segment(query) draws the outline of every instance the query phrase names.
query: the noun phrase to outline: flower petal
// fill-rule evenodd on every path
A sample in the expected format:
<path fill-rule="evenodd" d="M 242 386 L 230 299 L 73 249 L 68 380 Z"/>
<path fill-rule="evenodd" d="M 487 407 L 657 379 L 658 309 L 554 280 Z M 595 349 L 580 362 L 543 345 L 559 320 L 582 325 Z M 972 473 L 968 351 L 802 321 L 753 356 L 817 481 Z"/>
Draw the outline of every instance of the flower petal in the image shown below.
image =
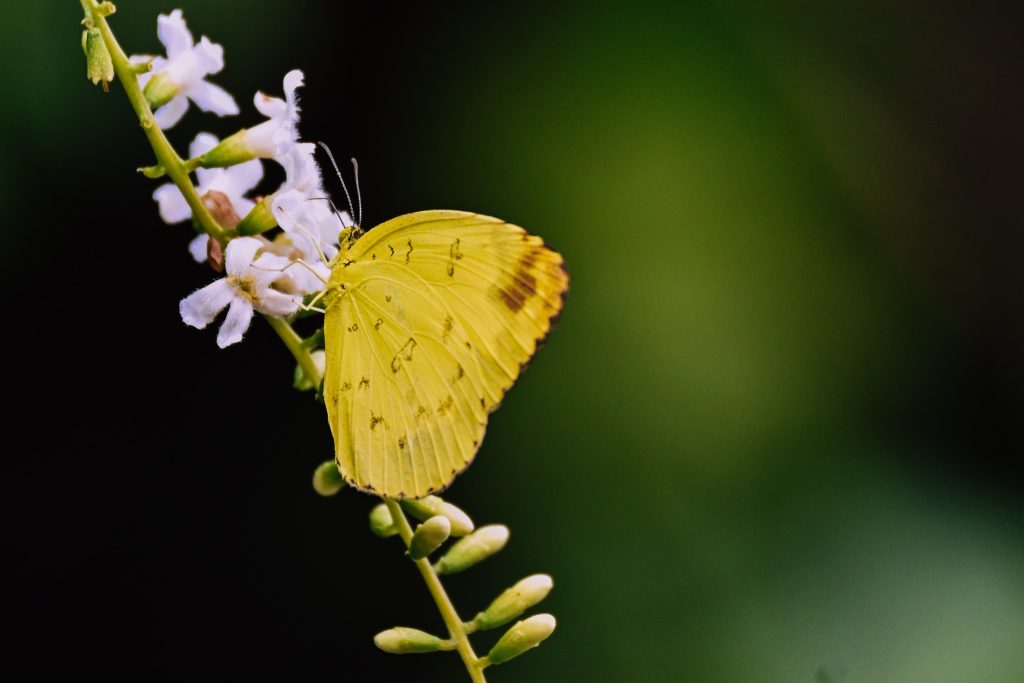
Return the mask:
<path fill-rule="evenodd" d="M 268 95 L 262 92 L 257 92 L 254 97 L 254 106 L 263 115 L 271 119 L 283 117 L 287 111 L 288 107 L 287 103 L 282 99 Z"/>
<path fill-rule="evenodd" d="M 180 120 L 187 110 L 189 106 L 188 98 L 183 93 L 179 93 L 166 104 L 157 109 L 154 113 L 154 117 L 158 126 L 162 129 L 166 130 L 172 127 Z"/>
<path fill-rule="evenodd" d="M 192 53 L 197 60 L 204 75 L 219 73 L 224 67 L 224 50 L 223 46 L 212 42 L 204 35 L 197 46 L 193 49 Z"/>
<path fill-rule="evenodd" d="M 282 188 L 299 190 L 308 196 L 323 196 L 322 183 L 319 168 L 315 160 L 315 145 L 311 143 L 300 143 L 288 142 L 279 146 L 274 158 L 286 169 L 286 179 Z"/>
<path fill-rule="evenodd" d="M 257 251 L 262 247 L 262 242 L 258 239 L 250 237 L 242 237 L 230 241 L 227 246 L 225 257 L 225 269 L 228 275 L 239 277 L 244 276 L 247 270 L 252 264 Z"/>
<path fill-rule="evenodd" d="M 199 132 L 189 146 L 189 154 L 191 158 L 200 156 L 214 147 L 218 144 L 219 140 L 216 135 L 206 132 Z"/>
<path fill-rule="evenodd" d="M 217 343 L 221 349 L 238 342 L 241 341 L 251 322 L 253 315 L 253 305 L 247 298 L 236 297 L 231 302 L 227 315 L 218 332 Z"/>
<path fill-rule="evenodd" d="M 153 199 L 158 202 L 160 216 L 164 222 L 171 224 L 182 222 L 191 217 L 191 210 L 180 191 L 175 185 L 169 183 L 160 186 L 153 192 Z"/>
<path fill-rule="evenodd" d="M 187 94 L 203 111 L 215 113 L 220 116 L 239 114 L 239 107 L 233 98 L 226 90 L 206 81 L 199 81 L 187 89 Z"/>
<path fill-rule="evenodd" d="M 221 168 L 197 168 L 195 172 L 198 182 L 196 187 L 197 191 L 200 195 L 204 195 L 212 189 L 222 191 L 219 186 L 224 184 L 225 169 Z"/>
<path fill-rule="evenodd" d="M 226 278 L 222 278 L 196 291 L 181 301 L 179 305 L 179 311 L 183 321 L 188 325 L 201 330 L 213 321 L 223 308 L 236 299 L 234 288 L 229 285 Z"/>
<path fill-rule="evenodd" d="M 295 266 L 289 267 L 292 263 L 290 259 L 269 253 L 264 253 L 254 260 L 247 274 L 253 277 L 259 296 L 263 295 L 263 291 L 275 281 L 287 276 L 291 269 L 302 266 Z"/>
<path fill-rule="evenodd" d="M 290 315 L 298 310 L 298 301 L 297 297 L 287 295 L 276 290 L 268 289 L 258 298 L 257 305 L 261 313 L 279 316 Z"/>
<path fill-rule="evenodd" d="M 158 37 L 166 49 L 168 58 L 173 59 L 179 55 L 192 49 L 194 42 L 193 36 L 187 27 L 182 15 L 182 10 L 176 9 L 169 15 L 159 15 L 157 25 Z"/>
<path fill-rule="evenodd" d="M 233 207 L 237 215 L 242 218 L 248 215 L 255 207 L 255 203 L 245 197 L 231 196 L 230 199 Z"/>
<path fill-rule="evenodd" d="M 294 115 L 298 112 L 298 99 L 296 90 L 304 84 L 304 76 L 301 70 L 295 69 L 286 74 L 283 81 L 284 91 L 289 110 L 292 112 L 292 118 L 298 118 Z"/>
<path fill-rule="evenodd" d="M 255 159 L 233 166 L 225 170 L 226 186 L 224 190 L 226 194 L 242 195 L 254 188 L 263 178 L 264 171 L 262 163 L 259 159 Z"/>
<path fill-rule="evenodd" d="M 208 259 L 208 247 L 209 237 L 205 234 L 200 234 L 190 241 L 188 248 L 189 253 L 197 263 L 205 263 Z"/>

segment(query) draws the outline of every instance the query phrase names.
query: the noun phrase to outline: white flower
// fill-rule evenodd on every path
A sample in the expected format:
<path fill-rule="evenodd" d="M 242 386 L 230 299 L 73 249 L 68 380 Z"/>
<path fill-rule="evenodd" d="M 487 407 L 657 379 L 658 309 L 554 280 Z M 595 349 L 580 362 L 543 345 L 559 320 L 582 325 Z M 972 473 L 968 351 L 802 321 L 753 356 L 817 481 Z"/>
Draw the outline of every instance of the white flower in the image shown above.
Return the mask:
<path fill-rule="evenodd" d="M 303 83 L 303 73 L 299 70 L 292 70 L 285 75 L 283 83 L 285 100 L 257 92 L 254 98 L 254 103 L 257 110 L 269 119 L 245 131 L 245 143 L 256 157 L 275 158 L 280 150 L 285 150 L 298 141 L 298 132 L 297 128 L 299 117 L 297 90 Z"/>
<path fill-rule="evenodd" d="M 133 64 L 152 60 L 152 71 L 139 75 L 139 80 L 151 104 L 158 107 L 154 113 L 157 124 L 163 129 L 168 129 L 177 123 L 188 109 L 190 99 L 204 111 L 211 112 L 220 116 L 239 114 L 239 109 L 233 97 L 223 89 L 204 80 L 208 75 L 220 72 L 224 68 L 223 47 L 210 41 L 204 35 L 197 46 L 186 25 L 180 9 L 176 9 L 169 15 L 158 15 L 158 35 L 167 52 L 167 58 L 138 55 L 130 57 Z"/>
<path fill-rule="evenodd" d="M 218 206 L 218 222 L 228 228 L 234 228 L 231 224 L 249 213 L 254 208 L 254 202 L 244 196 L 258 184 L 263 176 L 263 165 L 257 158 L 228 168 L 197 169 L 198 186 L 197 191 L 200 196 L 206 198 L 210 192 L 218 192 L 228 199 L 229 206 Z M 172 182 L 157 188 L 153 194 L 154 200 L 158 202 L 160 215 L 165 222 L 174 224 L 191 218 L 191 210 L 180 191 Z M 191 144 L 189 152 L 192 157 L 198 156 L 213 148 L 219 142 L 215 135 L 200 132 Z M 203 234 L 195 238 L 189 246 L 189 250 L 197 262 L 204 262 L 207 258 L 207 236 Z"/>
<path fill-rule="evenodd" d="M 225 258 L 226 276 L 191 294 L 180 302 L 179 310 L 184 323 L 201 330 L 212 322 L 226 306 L 229 310 L 216 339 L 221 348 L 239 342 L 248 328 L 255 311 L 276 316 L 292 314 L 299 308 L 298 296 L 284 294 L 270 286 L 282 276 L 281 269 L 288 265 L 288 259 L 266 253 L 256 256 L 265 243 L 255 238 L 237 238 L 228 243 Z"/>
<path fill-rule="evenodd" d="M 280 144 L 277 159 L 285 169 L 286 179 L 270 201 L 271 213 L 286 235 L 277 239 L 271 248 L 274 252 L 295 260 L 301 259 L 305 265 L 299 264 L 289 270 L 293 290 L 307 294 L 321 290 L 330 273 L 329 261 L 338 251 L 339 233 L 351 219 L 346 212 L 336 213 L 322 184 L 320 170 L 315 158 L 315 144 L 286 141 Z"/>
<path fill-rule="evenodd" d="M 297 238 L 301 233 L 308 242 L 311 235 L 320 247 L 331 256 L 337 249 L 339 234 L 346 224 L 351 224 L 351 218 L 347 212 L 336 213 L 328 195 L 324 189 L 319 167 L 315 159 L 315 146 L 311 143 L 297 143 L 290 146 L 279 160 L 285 168 L 286 180 L 274 195 L 271 204 L 271 210 L 282 229 Z M 306 252 L 316 252 L 311 248 L 307 248 Z"/>

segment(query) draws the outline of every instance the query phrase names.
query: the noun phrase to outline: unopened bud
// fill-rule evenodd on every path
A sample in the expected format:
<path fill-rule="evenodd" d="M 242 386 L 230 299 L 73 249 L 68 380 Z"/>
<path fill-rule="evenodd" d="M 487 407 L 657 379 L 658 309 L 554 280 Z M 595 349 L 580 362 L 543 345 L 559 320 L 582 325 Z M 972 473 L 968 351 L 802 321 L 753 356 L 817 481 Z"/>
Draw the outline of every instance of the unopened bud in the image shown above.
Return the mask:
<path fill-rule="evenodd" d="M 474 524 L 467 514 L 456 506 L 443 500 L 437 496 L 427 496 L 421 499 L 403 501 L 402 504 L 406 511 L 414 517 L 422 521 L 436 515 L 442 515 L 448 518 L 451 525 L 451 535 L 457 537 L 465 536 L 474 530 Z"/>
<path fill-rule="evenodd" d="M 509 535 L 509 529 L 503 525 L 489 525 L 480 528 L 454 544 L 440 560 L 436 563 L 435 568 L 438 574 L 451 574 L 463 571 L 496 553 L 502 549 L 507 542 Z"/>
<path fill-rule="evenodd" d="M 87 77 L 95 86 L 102 81 L 104 91 L 108 91 L 108 85 L 114 78 L 115 74 L 110 54 L 103 39 L 100 29 L 90 26 L 83 30 L 82 39 L 82 45 L 87 61 Z"/>
<path fill-rule="evenodd" d="M 381 503 L 374 507 L 369 515 L 371 532 L 382 538 L 393 536 L 398 533 L 394 525 L 390 512 L 385 504 Z"/>
<path fill-rule="evenodd" d="M 374 638 L 374 642 L 379 649 L 392 654 L 401 654 L 433 652 L 444 649 L 450 649 L 445 641 L 435 636 L 420 630 L 407 627 L 396 627 L 378 633 Z"/>
<path fill-rule="evenodd" d="M 173 81 L 170 75 L 166 70 L 155 74 L 146 83 L 143 93 L 147 101 L 154 110 L 162 106 L 179 94 L 181 87 Z"/>
<path fill-rule="evenodd" d="M 553 583 L 551 576 L 543 574 L 536 574 L 523 579 L 496 598 L 487 609 L 476 616 L 472 623 L 480 630 L 492 629 L 505 624 L 519 616 L 524 612 L 544 599 L 552 589 Z"/>
<path fill-rule="evenodd" d="M 414 560 L 419 560 L 428 556 L 444 543 L 449 537 L 451 533 L 451 526 L 448 518 L 439 515 L 430 518 L 418 526 L 411 539 L 409 549 L 409 555 Z"/>
<path fill-rule="evenodd" d="M 271 209 L 271 202 L 273 195 L 265 197 L 255 204 L 254 208 L 239 222 L 236 228 L 240 235 L 249 236 L 260 234 L 277 226 L 277 220 L 274 216 Z"/>
<path fill-rule="evenodd" d="M 518 622 L 506 632 L 487 655 L 487 661 L 491 664 L 501 664 L 514 658 L 537 646 L 552 634 L 557 622 L 551 614 L 540 614 Z"/>
<path fill-rule="evenodd" d="M 322 496 L 333 496 L 345 486 L 345 482 L 341 475 L 335 462 L 331 460 L 324 462 L 316 468 L 313 477 L 313 487 L 316 492 Z"/>

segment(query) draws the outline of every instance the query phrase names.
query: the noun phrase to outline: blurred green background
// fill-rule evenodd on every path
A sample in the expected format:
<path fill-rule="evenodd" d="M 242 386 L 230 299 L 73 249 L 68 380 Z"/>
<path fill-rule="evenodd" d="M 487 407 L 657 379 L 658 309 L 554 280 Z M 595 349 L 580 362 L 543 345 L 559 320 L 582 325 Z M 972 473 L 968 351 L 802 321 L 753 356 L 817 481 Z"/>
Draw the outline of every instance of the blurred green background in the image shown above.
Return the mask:
<path fill-rule="evenodd" d="M 287 69 L 305 69 L 303 135 L 360 160 L 368 225 L 419 208 L 457 208 L 500 216 L 538 233 L 564 254 L 574 280 L 560 326 L 494 417 L 478 460 L 447 494 L 478 521 L 508 523 L 513 538 L 502 555 L 447 583 L 465 617 L 528 572 L 551 572 L 557 586 L 544 606 L 560 624 L 549 643 L 493 673 L 493 681 L 1007 682 L 1024 680 L 1024 513 L 1020 501 L 1024 372 L 1022 368 L 1021 92 L 1019 23 L 973 5 L 858 3 L 543 4 L 404 6 L 262 1 L 170 4 L 124 0 L 111 24 L 128 52 L 156 52 L 155 15 L 181 6 L 192 30 L 226 46 L 227 69 L 216 78 L 243 106 L 237 121 L 191 112 L 169 135 L 182 151 L 199 129 L 224 135 L 257 121 L 250 93 L 279 93 Z M 4 287 L 18 302 L 7 341 L 12 386 L 22 393 L 9 423 L 34 445 L 6 464 L 15 565 L 21 579 L 18 641 L 41 679 L 55 666 L 80 679 L 202 680 L 284 676 L 305 680 L 461 680 L 455 656 L 389 657 L 374 650 L 371 634 L 396 622 L 438 631 L 442 623 L 397 544 L 372 538 L 364 521 L 372 500 L 350 491 L 324 501 L 308 487 L 312 468 L 332 453 L 323 407 L 288 389 L 292 363 L 265 325 L 256 325 L 244 344 L 218 352 L 212 335 L 183 328 L 177 299 L 211 279 L 184 252 L 189 230 L 162 226 L 149 195 L 154 185 L 133 172 L 151 157 L 118 85 L 106 96 L 83 79 L 78 5 L 69 2 L 20 3 L 5 10 L 2 179 Z"/>

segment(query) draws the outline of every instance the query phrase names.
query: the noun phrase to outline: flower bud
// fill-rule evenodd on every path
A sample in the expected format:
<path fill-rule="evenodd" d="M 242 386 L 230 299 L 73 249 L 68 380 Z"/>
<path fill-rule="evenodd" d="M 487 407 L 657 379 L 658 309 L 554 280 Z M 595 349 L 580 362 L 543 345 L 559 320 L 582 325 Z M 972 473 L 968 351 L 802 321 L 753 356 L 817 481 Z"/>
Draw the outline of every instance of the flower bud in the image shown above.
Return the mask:
<path fill-rule="evenodd" d="M 374 638 L 374 642 L 379 649 L 392 654 L 403 654 L 432 652 L 444 649 L 448 649 L 446 641 L 423 631 L 407 627 L 396 627 L 378 633 Z"/>
<path fill-rule="evenodd" d="M 411 539 L 409 549 L 409 555 L 414 560 L 419 560 L 428 556 L 444 543 L 449 537 L 451 533 L 451 526 L 448 518 L 439 515 L 430 518 L 418 526 Z"/>
<path fill-rule="evenodd" d="M 154 110 L 162 106 L 167 103 L 177 95 L 181 89 L 179 85 L 173 81 L 167 70 L 156 74 L 145 83 L 143 93 L 147 101 Z"/>
<path fill-rule="evenodd" d="M 313 477 L 313 488 L 319 494 L 326 497 L 335 495 L 339 491 L 345 486 L 345 482 L 341 475 L 335 462 L 330 460 L 324 462 L 316 468 Z"/>
<path fill-rule="evenodd" d="M 472 623 L 480 630 L 492 629 L 507 623 L 544 599 L 553 587 L 553 582 L 550 576 L 543 574 L 537 574 L 523 579 L 496 598 L 487 609 L 476 616 Z"/>
<path fill-rule="evenodd" d="M 396 535 L 398 532 L 394 525 L 390 512 L 385 504 L 381 503 L 374 507 L 370 514 L 370 527 L 372 532 L 379 537 L 384 538 Z"/>
<path fill-rule="evenodd" d="M 92 81 L 93 85 L 98 85 L 102 80 L 104 92 L 108 90 L 108 84 L 113 80 L 115 75 L 110 54 L 102 37 L 101 31 L 97 27 L 90 26 L 83 30 L 82 39 L 82 45 L 87 61 L 87 78 Z"/>
<path fill-rule="evenodd" d="M 271 203 L 273 195 L 265 197 L 255 204 L 254 208 L 239 222 L 236 228 L 240 235 L 249 236 L 260 234 L 277 226 L 277 220 L 274 216 L 271 209 Z"/>
<path fill-rule="evenodd" d="M 451 535 L 457 537 L 465 536 L 474 530 L 474 524 L 467 514 L 454 505 L 447 502 L 437 496 L 427 496 L 421 499 L 402 501 L 402 505 L 409 514 L 422 521 L 436 515 L 442 515 L 448 518 L 451 525 Z"/>
<path fill-rule="evenodd" d="M 554 632 L 556 624 L 555 618 L 549 614 L 540 614 L 518 622 L 511 629 L 505 633 L 488 654 L 487 661 L 491 664 L 501 664 L 510 660 L 537 646 Z"/>
<path fill-rule="evenodd" d="M 489 525 L 480 528 L 453 545 L 434 567 L 438 574 L 451 574 L 463 571 L 501 550 L 507 542 L 509 535 L 509 529 L 503 525 Z"/>
<path fill-rule="evenodd" d="M 302 366 L 297 364 L 295 368 L 293 379 L 293 388 L 301 391 L 312 390 L 317 388 L 314 383 L 307 375 Z M 325 352 L 322 348 L 309 353 L 315 365 L 319 370 L 322 377 L 325 369 Z"/>

